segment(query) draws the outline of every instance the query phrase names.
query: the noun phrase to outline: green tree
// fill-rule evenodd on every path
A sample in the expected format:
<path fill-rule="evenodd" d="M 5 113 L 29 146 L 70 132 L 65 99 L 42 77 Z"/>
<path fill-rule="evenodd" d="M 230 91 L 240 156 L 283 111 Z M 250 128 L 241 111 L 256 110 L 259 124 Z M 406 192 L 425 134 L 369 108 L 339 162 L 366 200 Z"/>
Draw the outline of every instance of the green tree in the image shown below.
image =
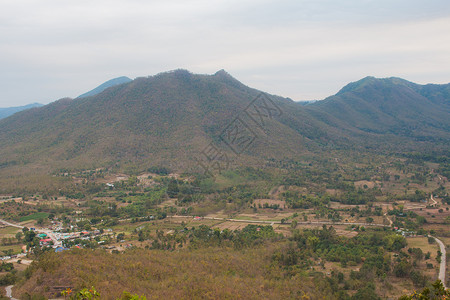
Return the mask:
<path fill-rule="evenodd" d="M 72 289 L 69 288 L 60 293 L 65 297 L 68 297 L 68 299 L 75 300 L 96 300 L 100 299 L 100 295 L 96 290 L 94 287 L 89 288 L 91 289 L 85 288 L 76 293 L 73 293 Z"/>
<path fill-rule="evenodd" d="M 401 300 L 421 300 L 442 299 L 450 299 L 450 290 L 446 290 L 440 280 L 437 280 L 436 282 L 431 285 L 431 287 L 425 287 L 422 291 L 418 292 L 416 290 L 413 294 L 409 295 L 404 295 L 398 299 Z"/>
<path fill-rule="evenodd" d="M 373 283 L 369 283 L 364 287 L 358 290 L 356 294 L 351 297 L 352 300 L 376 300 L 380 299 L 378 296 L 375 291 L 375 286 Z"/>
<path fill-rule="evenodd" d="M 294 229 L 296 228 L 298 224 L 297 220 L 293 220 L 291 223 L 291 228 Z"/>
<path fill-rule="evenodd" d="M 18 242 L 20 243 L 22 239 L 23 235 L 23 233 L 19 231 L 20 232 L 17 232 L 15 236 Z"/>
<path fill-rule="evenodd" d="M 136 294 L 132 295 L 131 293 L 127 292 L 123 292 L 122 296 L 116 300 L 144 300 L 148 299 L 144 296 L 140 296 Z"/>
<path fill-rule="evenodd" d="M 125 236 L 125 234 L 123 233 L 119 233 L 116 238 L 117 238 L 117 242 L 121 242 L 119 241 L 124 240 Z"/>
<path fill-rule="evenodd" d="M 178 193 L 179 193 L 179 189 L 178 184 L 176 179 L 172 179 L 168 184 L 167 193 L 170 198 L 174 198 L 177 197 Z"/>
<path fill-rule="evenodd" d="M 26 230 L 24 234 L 24 238 L 25 242 L 32 242 L 33 240 L 36 236 L 36 235 L 35 231 Z"/>

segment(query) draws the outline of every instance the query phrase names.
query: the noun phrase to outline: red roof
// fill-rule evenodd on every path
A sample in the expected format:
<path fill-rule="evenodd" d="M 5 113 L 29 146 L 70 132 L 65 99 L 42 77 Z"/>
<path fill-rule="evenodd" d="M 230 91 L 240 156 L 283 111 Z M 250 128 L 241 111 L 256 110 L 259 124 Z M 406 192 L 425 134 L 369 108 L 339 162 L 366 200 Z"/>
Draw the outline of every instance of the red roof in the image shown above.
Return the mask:
<path fill-rule="evenodd" d="M 46 239 L 41 239 L 40 242 L 50 242 L 53 240 L 49 238 Z"/>

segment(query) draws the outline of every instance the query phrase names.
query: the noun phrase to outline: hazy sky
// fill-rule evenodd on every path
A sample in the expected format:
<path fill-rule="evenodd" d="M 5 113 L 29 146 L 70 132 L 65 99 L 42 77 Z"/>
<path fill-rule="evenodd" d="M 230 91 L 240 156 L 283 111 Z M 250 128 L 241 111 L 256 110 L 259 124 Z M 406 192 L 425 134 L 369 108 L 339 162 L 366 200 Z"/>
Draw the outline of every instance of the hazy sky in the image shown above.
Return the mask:
<path fill-rule="evenodd" d="M 139 77 L 179 68 L 187 69 L 195 73 L 211 74 L 222 68 L 245 84 L 268 92 L 297 100 L 320 99 L 335 93 L 347 83 L 369 75 L 380 77 L 396 76 L 419 83 L 450 83 L 450 1 L 446 0 L 274 0 L 200 0 L 196 1 L 178 0 L 153 1 L 145 0 L 79 0 L 75 1 L 57 0 L 0 0 L 0 107 L 16 106 L 33 102 L 48 103 L 63 97 L 75 97 L 110 79 L 121 76 Z"/>

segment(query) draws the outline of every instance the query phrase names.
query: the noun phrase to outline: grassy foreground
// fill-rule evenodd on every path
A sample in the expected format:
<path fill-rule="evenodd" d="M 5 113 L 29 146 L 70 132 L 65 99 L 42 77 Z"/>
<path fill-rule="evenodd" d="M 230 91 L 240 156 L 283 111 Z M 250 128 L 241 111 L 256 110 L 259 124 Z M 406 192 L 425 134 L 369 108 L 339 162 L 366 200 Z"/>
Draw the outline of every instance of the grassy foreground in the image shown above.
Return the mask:
<path fill-rule="evenodd" d="M 131 291 L 140 295 L 146 295 L 148 299 L 267 299 L 285 299 L 306 297 L 304 299 L 334 298 L 332 293 L 325 280 L 319 277 L 314 278 L 307 275 L 288 276 L 281 268 L 271 264 L 272 252 L 282 245 L 269 245 L 269 247 L 259 247 L 252 249 L 238 250 L 223 248 L 209 248 L 182 250 L 173 252 L 154 250 L 137 249 L 129 250 L 120 255 L 112 254 L 102 250 L 72 250 L 60 254 L 48 253 L 33 265 L 31 277 L 15 291 L 15 295 L 33 295 L 40 294 L 49 297 L 54 296 L 54 287 L 70 287 L 76 290 L 86 287 L 94 286 L 104 299 L 115 299 L 120 297 L 123 291 Z"/>

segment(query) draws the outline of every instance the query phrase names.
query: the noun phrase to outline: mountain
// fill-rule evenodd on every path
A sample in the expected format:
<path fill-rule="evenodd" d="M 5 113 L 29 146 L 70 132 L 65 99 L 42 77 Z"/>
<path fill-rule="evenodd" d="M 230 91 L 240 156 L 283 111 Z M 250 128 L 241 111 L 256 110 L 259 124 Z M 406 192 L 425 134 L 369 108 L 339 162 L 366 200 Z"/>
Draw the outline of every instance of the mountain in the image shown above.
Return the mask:
<path fill-rule="evenodd" d="M 309 110 L 327 124 L 331 126 L 338 126 L 354 132 L 359 131 L 381 135 L 391 135 L 399 137 L 407 137 L 414 141 L 449 142 L 450 117 L 450 84 L 442 85 L 420 85 L 398 78 L 389 78 L 379 79 L 372 77 L 367 77 L 356 82 L 348 84 L 335 95 L 324 100 L 312 103 L 307 106 Z"/>
<path fill-rule="evenodd" d="M 144 169 L 150 166 L 163 164 L 180 171 L 203 168 L 206 163 L 217 167 L 218 163 L 231 164 L 264 165 L 267 160 L 290 158 L 297 159 L 306 155 L 319 154 L 328 155 L 329 150 L 348 150 L 407 151 L 427 149 L 448 149 L 450 134 L 448 95 L 448 85 L 420 86 L 397 78 L 379 79 L 369 77 L 348 85 L 336 94 L 324 100 L 304 105 L 285 98 L 266 94 L 246 86 L 222 70 L 212 75 L 197 75 L 184 70 L 176 70 L 153 76 L 138 78 L 130 82 L 113 86 L 93 96 L 74 99 L 62 99 L 40 108 L 21 112 L 7 119 L 0 120 L 0 166 L 25 166 L 44 167 L 52 170 L 60 168 L 85 168 L 114 165 L 119 166 L 129 165 Z"/>
<path fill-rule="evenodd" d="M 291 100 L 273 96 L 273 100 L 283 112 L 279 119 L 267 119 L 263 129 L 244 112 L 248 104 L 261 93 L 244 85 L 224 71 L 220 71 L 213 75 L 196 75 L 182 69 L 144 78 L 138 78 L 128 83 L 111 87 L 94 96 L 75 99 L 62 99 L 32 112 L 25 112 L 8 121 L 0 122 L 0 143 L 9 141 L 9 145 L 0 146 L 0 164 L 14 162 L 19 164 L 33 162 L 51 164 L 61 167 L 87 166 L 109 164 L 119 161 L 123 163 L 138 162 L 151 164 L 164 163 L 172 164 L 177 170 L 196 163 L 196 158 L 203 156 L 202 152 L 211 142 L 231 157 L 247 158 L 255 160 L 269 152 L 276 156 L 293 155 L 306 151 L 305 147 L 314 146 L 309 137 L 322 137 L 326 140 L 327 130 L 320 129 L 321 125 L 310 116 L 304 115 L 300 107 Z M 234 124 L 234 119 L 240 115 L 248 125 L 246 129 L 248 144 L 241 145 L 249 149 L 234 149 L 225 144 L 220 137 L 222 132 Z"/>
<path fill-rule="evenodd" d="M 37 103 L 33 103 L 24 106 L 14 107 L 4 108 L 0 108 L 0 119 L 2 119 L 21 111 L 32 108 L 36 107 L 40 107 L 44 105 Z"/>
<path fill-rule="evenodd" d="M 82 98 L 96 95 L 102 92 L 107 88 L 126 83 L 133 81 L 130 78 L 123 76 L 121 77 L 120 77 L 109 80 L 88 92 L 84 93 L 76 98 Z"/>

